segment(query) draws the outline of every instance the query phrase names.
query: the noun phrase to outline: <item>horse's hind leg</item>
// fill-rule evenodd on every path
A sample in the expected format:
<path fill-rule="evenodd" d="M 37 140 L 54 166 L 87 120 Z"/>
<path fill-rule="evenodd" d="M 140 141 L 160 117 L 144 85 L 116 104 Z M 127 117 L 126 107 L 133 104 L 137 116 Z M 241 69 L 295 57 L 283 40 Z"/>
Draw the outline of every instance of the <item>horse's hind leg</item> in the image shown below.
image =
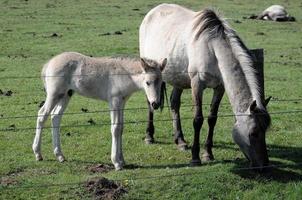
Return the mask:
<path fill-rule="evenodd" d="M 54 96 L 50 95 L 47 95 L 46 101 L 39 111 L 38 114 L 36 128 L 36 132 L 32 147 L 34 153 L 37 161 L 43 160 L 43 158 L 41 152 L 41 140 L 42 130 L 45 123 L 50 113 L 54 107 L 57 101 L 57 100 Z"/>
<path fill-rule="evenodd" d="M 60 124 L 64 111 L 67 106 L 70 99 L 70 95 L 66 93 L 63 97 L 62 96 L 56 106 L 51 113 L 52 128 L 52 132 L 53 144 L 54 153 L 58 161 L 61 162 L 65 161 L 64 155 L 63 154 L 61 150 L 60 135 L 59 130 L 60 132 Z"/>
<path fill-rule="evenodd" d="M 221 85 L 214 89 L 214 91 L 211 104 L 211 108 L 210 113 L 208 117 L 208 124 L 209 128 L 207 137 L 204 148 L 205 148 L 205 151 L 202 156 L 202 161 L 207 161 L 214 160 L 214 157 L 212 152 L 213 142 L 214 127 L 215 127 L 217 120 L 217 115 L 220 103 L 224 93 L 224 89 L 223 85 Z"/>
<path fill-rule="evenodd" d="M 186 141 L 184 140 L 184 136 L 182 130 L 180 116 L 179 110 L 180 110 L 181 99 L 181 95 L 183 91 L 184 90 L 173 87 L 173 89 L 170 97 L 171 107 L 172 117 L 173 121 L 174 137 L 174 141 L 177 145 L 180 150 L 186 150 L 188 149 Z"/>

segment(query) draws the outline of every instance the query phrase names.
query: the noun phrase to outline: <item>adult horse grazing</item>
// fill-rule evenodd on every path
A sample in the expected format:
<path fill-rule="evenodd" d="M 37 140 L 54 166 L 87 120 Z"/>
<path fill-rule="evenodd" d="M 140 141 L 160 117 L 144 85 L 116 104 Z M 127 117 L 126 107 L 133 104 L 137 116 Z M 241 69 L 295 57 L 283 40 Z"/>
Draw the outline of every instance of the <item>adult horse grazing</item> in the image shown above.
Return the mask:
<path fill-rule="evenodd" d="M 61 118 L 66 107 L 73 93 L 76 92 L 84 96 L 107 101 L 109 104 L 111 120 L 112 146 L 111 159 L 117 171 L 124 166 L 124 159 L 122 151 L 123 113 L 124 107 L 127 100 L 133 92 L 143 89 L 153 108 L 156 109 L 159 107 L 162 78 L 161 72 L 165 67 L 166 63 L 166 59 L 160 64 L 150 60 L 144 59 L 138 60 L 126 58 L 91 58 L 75 52 L 65 52 L 54 57 L 45 65 L 42 71 L 42 76 L 47 95 L 45 103 L 39 111 L 37 120 L 36 133 L 32 147 L 37 160 L 42 160 L 41 147 L 41 135 L 44 124 L 50 114 L 51 116 L 54 153 L 58 160 L 62 163 L 65 159 L 61 150 L 59 130 Z"/>
<path fill-rule="evenodd" d="M 192 88 L 192 96 L 195 107 L 195 113 L 193 122 L 194 132 L 194 140 L 192 148 L 192 165 L 197 165 L 201 164 L 199 153 L 200 149 L 199 136 L 204 119 L 202 111 L 202 102 L 203 90 L 206 88 L 213 88 L 214 92 L 211 105 L 211 110 L 208 118 L 209 130 L 207 139 L 203 156 L 203 160 L 209 160 L 214 158 L 212 152 L 214 126 L 216 125 L 218 108 L 225 90 L 226 91 L 234 113 L 236 121 L 233 130 L 233 138 L 249 161 L 250 161 L 252 166 L 263 167 L 269 163 L 265 139 L 265 133 L 270 123 L 270 117 L 266 110 L 266 105 L 269 99 L 262 103 L 259 83 L 256 72 L 253 67 L 253 63 L 251 55 L 249 51 L 235 32 L 234 30 L 229 27 L 228 23 L 221 18 L 211 9 L 206 9 L 199 12 L 195 12 L 174 4 L 161 4 L 150 11 L 145 17 L 140 27 L 140 55 L 155 60 L 159 60 L 162 58 L 168 58 L 168 63 L 163 74 L 163 80 L 174 86 L 171 97 L 171 104 L 173 119 L 173 126 L 175 130 L 175 143 L 185 145 L 181 128 L 179 112 L 181 92 L 186 88 Z"/>

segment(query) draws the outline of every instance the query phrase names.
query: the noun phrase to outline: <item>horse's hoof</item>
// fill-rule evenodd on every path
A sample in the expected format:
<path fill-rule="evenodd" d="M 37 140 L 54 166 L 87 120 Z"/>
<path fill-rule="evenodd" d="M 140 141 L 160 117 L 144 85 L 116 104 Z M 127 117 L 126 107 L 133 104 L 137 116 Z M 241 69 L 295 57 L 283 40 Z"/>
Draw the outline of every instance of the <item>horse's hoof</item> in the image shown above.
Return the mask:
<path fill-rule="evenodd" d="M 63 155 L 59 155 L 58 157 L 57 155 L 57 160 L 61 163 L 67 160 L 65 158 Z"/>
<path fill-rule="evenodd" d="M 42 161 L 43 159 L 42 155 L 40 154 L 36 154 L 35 157 L 36 157 L 36 161 Z"/>
<path fill-rule="evenodd" d="M 115 166 L 115 171 L 119 171 L 123 169 L 123 165 L 117 164 L 113 165 Z"/>
<path fill-rule="evenodd" d="M 150 138 L 147 138 L 144 140 L 147 145 L 154 144 L 155 140 L 154 142 L 154 139 Z"/>
<path fill-rule="evenodd" d="M 190 165 L 190 166 L 194 167 L 197 166 L 201 166 L 201 160 L 199 159 L 195 159 L 197 160 L 191 160 Z"/>
<path fill-rule="evenodd" d="M 187 144 L 185 143 L 181 143 L 183 144 L 178 144 L 177 147 L 180 151 L 185 151 L 189 149 Z"/>
<path fill-rule="evenodd" d="M 210 154 L 206 153 L 205 152 L 202 156 L 202 162 L 208 162 L 214 160 L 214 156 Z"/>

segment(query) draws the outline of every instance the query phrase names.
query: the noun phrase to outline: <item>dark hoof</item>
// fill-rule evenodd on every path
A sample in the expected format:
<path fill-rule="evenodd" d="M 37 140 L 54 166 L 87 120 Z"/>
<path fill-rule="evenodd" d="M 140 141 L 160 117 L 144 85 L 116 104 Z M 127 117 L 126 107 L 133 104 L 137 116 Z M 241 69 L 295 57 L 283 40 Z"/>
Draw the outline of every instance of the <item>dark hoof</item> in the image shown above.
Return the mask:
<path fill-rule="evenodd" d="M 190 165 L 192 167 L 201 166 L 201 160 L 199 159 L 195 159 L 197 160 L 191 160 Z"/>
<path fill-rule="evenodd" d="M 153 138 L 147 138 L 144 140 L 147 145 L 154 144 L 155 142 Z"/>
<path fill-rule="evenodd" d="M 213 161 L 214 160 L 214 156 L 210 154 L 206 153 L 205 152 L 202 156 L 202 161 L 205 162 Z"/>
<path fill-rule="evenodd" d="M 185 151 L 189 149 L 187 144 L 185 143 L 181 143 L 183 144 L 178 144 L 177 147 L 180 151 Z"/>

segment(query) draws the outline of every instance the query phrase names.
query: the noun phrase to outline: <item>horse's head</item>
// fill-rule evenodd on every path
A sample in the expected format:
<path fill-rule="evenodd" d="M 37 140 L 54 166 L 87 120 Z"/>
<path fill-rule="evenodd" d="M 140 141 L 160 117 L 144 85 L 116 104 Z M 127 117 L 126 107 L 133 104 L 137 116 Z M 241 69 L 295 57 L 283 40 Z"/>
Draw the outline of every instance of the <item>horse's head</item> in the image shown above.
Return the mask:
<path fill-rule="evenodd" d="M 141 65 L 143 72 L 143 77 L 144 75 L 143 82 L 143 87 L 149 102 L 153 109 L 158 109 L 160 105 L 161 94 L 162 78 L 161 72 L 163 71 L 167 63 L 167 59 L 165 59 L 160 63 L 158 63 L 152 60 L 149 60 L 141 58 Z"/>
<path fill-rule="evenodd" d="M 267 151 L 265 138 L 266 134 L 265 134 L 270 124 L 270 117 L 265 108 L 259 109 L 257 105 L 256 101 L 253 101 L 248 110 L 242 115 L 236 117 L 236 122 L 233 129 L 233 137 L 234 141 L 238 144 L 241 150 L 250 162 L 252 167 L 258 168 L 258 171 L 262 171 L 264 167 L 268 165 L 269 163 L 268 155 Z M 266 100 L 265 107 L 268 102 L 270 98 Z"/>

